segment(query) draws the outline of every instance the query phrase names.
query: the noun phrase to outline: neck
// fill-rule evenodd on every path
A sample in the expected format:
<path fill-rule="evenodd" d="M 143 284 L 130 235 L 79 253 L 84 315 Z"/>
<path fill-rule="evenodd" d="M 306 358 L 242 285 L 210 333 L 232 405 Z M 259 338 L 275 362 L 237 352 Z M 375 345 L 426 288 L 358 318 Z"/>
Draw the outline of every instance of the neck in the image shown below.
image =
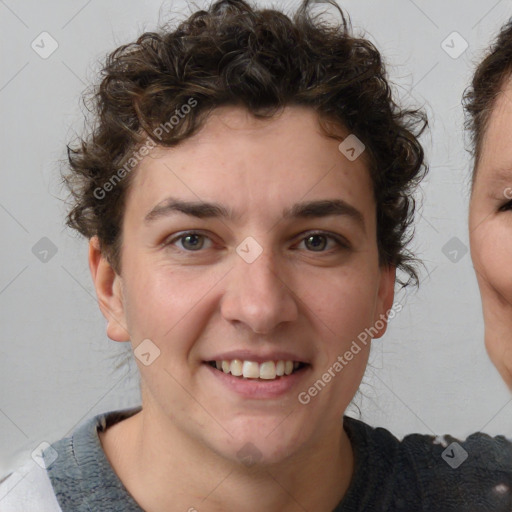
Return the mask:
<path fill-rule="evenodd" d="M 353 452 L 341 418 L 337 426 L 297 453 L 278 463 L 246 465 L 223 457 L 176 428 L 169 419 L 155 418 L 156 413 L 151 409 L 144 408 L 141 412 L 113 426 L 99 436 L 108 459 L 119 477 L 132 496 L 146 512 L 181 511 L 213 512 L 227 510 L 296 512 L 306 510 L 331 512 L 341 500 L 348 488 L 353 471 Z"/>

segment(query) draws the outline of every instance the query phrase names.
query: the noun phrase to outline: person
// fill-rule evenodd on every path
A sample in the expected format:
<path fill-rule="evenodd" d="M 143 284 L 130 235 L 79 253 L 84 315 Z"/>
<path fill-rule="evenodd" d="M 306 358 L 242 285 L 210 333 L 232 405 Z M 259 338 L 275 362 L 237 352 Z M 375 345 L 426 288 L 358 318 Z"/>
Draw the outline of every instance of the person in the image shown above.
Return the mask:
<path fill-rule="evenodd" d="M 509 234 L 512 210 L 512 176 L 510 143 L 512 139 L 509 128 L 512 124 L 512 80 L 512 21 L 509 21 L 502 29 L 485 57 L 476 69 L 473 79 L 464 96 L 464 104 L 467 117 L 467 127 L 471 135 L 472 153 L 474 158 L 470 204 L 469 223 L 471 255 L 481 295 L 485 329 L 485 344 L 490 357 L 508 386 L 512 389 L 512 342 L 510 334 L 512 330 L 512 275 L 508 261 L 512 247 Z"/>
<path fill-rule="evenodd" d="M 394 303 L 395 284 L 414 285 L 419 280 L 408 245 L 414 214 L 414 192 L 427 171 L 419 138 L 427 123 L 421 111 L 401 109 L 394 101 L 379 51 L 367 40 L 353 36 L 341 9 L 339 24 L 327 24 L 311 14 L 312 1 L 304 0 L 292 19 L 276 9 L 257 9 L 242 0 L 218 0 L 206 11 L 197 11 L 175 29 L 143 34 L 133 43 L 120 47 L 108 57 L 96 96 L 96 122 L 92 132 L 68 150 L 69 172 L 64 176 L 75 201 L 66 222 L 89 239 L 89 266 L 110 340 L 130 343 L 141 375 L 141 406 L 90 417 L 68 437 L 58 440 L 42 452 L 43 463 L 16 485 L 6 480 L 9 491 L 0 503 L 3 511 L 189 511 L 400 511 L 511 510 L 512 450 L 505 438 L 474 434 L 463 441 L 412 434 L 400 441 L 388 432 L 344 415 L 364 375 L 372 339 L 381 337 L 402 305 Z"/>

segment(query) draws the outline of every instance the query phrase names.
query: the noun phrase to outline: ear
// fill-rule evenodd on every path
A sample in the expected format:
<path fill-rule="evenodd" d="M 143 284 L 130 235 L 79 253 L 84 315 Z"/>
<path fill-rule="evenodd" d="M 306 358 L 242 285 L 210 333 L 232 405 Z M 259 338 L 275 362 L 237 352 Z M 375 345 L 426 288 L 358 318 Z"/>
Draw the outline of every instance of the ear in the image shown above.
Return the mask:
<path fill-rule="evenodd" d="M 396 266 L 380 266 L 380 282 L 377 297 L 374 324 L 374 329 L 378 331 L 374 338 L 379 338 L 383 336 L 387 330 L 388 320 L 388 315 L 393 306 L 396 275 Z"/>
<path fill-rule="evenodd" d="M 89 266 L 96 292 L 100 309 L 107 321 L 107 336 L 114 341 L 129 341 L 130 337 L 126 325 L 124 306 L 124 299 L 122 291 L 122 278 L 114 270 L 110 264 L 101 252 L 98 238 L 95 236 L 90 239 L 89 246 Z"/>

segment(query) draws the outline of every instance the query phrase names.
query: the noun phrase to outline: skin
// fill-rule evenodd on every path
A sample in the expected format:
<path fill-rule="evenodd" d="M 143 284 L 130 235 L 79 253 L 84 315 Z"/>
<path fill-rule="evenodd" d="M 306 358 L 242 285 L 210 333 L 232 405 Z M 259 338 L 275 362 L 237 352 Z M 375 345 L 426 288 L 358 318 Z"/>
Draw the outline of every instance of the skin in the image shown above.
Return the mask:
<path fill-rule="evenodd" d="M 510 255 L 512 251 L 512 134 L 510 130 L 512 123 L 512 84 L 507 80 L 496 100 L 483 138 L 481 156 L 475 168 L 476 174 L 471 197 L 469 218 L 471 253 L 481 295 L 485 328 L 485 344 L 490 357 L 508 386 L 512 390 L 512 270 L 510 263 Z"/>
<path fill-rule="evenodd" d="M 137 360 L 141 376 L 143 411 L 109 428 L 100 438 L 111 464 L 130 493 L 145 511 L 224 510 L 265 511 L 331 511 L 344 496 L 353 472 L 353 451 L 340 419 L 360 384 L 367 362 L 370 343 L 307 405 L 298 403 L 297 392 L 306 390 L 347 350 L 360 332 L 371 326 L 392 307 L 396 269 L 379 265 L 376 235 L 376 214 L 371 179 L 363 156 L 351 163 L 338 149 L 339 142 L 322 134 L 315 111 L 304 107 L 289 107 L 269 120 L 257 120 L 240 107 L 217 108 L 201 131 L 174 148 L 158 148 L 140 163 L 128 195 L 124 219 L 121 276 L 116 274 L 101 254 L 95 237 L 90 242 L 89 264 L 101 309 L 108 321 L 107 334 L 113 340 L 137 345 L 149 337 L 162 353 L 147 367 Z M 203 362 L 213 355 L 236 349 L 259 351 L 285 350 L 299 354 L 311 364 L 299 388 L 275 399 L 246 399 L 223 386 Z M 219 202 L 239 216 L 234 219 L 198 219 L 179 212 L 145 224 L 145 214 L 169 196 L 186 200 Z M 284 220 L 281 212 L 297 202 L 341 198 L 360 212 L 363 224 L 348 215 Z M 236 247 L 250 235 L 264 250 L 250 265 L 235 252 Z M 194 251 L 177 235 L 195 228 L 207 236 L 201 249 Z M 260 453 L 259 462 L 247 468 L 236 453 L 250 441 Z M 308 230 L 323 230 L 343 237 L 349 246 L 338 246 L 333 238 L 314 239 L 321 249 L 308 242 Z M 375 337 L 384 335 L 385 325 Z"/>

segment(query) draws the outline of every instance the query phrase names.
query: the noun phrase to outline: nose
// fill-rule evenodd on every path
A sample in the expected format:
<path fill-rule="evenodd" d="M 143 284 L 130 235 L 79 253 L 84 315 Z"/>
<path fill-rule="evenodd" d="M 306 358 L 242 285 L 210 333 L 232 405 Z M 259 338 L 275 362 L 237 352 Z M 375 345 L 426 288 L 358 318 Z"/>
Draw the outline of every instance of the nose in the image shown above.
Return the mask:
<path fill-rule="evenodd" d="M 253 263 L 248 263 L 237 255 L 234 262 L 235 267 L 228 275 L 228 280 L 221 306 L 222 317 L 233 323 L 243 323 L 255 333 L 266 334 L 273 332 L 281 323 L 295 321 L 298 316 L 298 309 L 296 299 L 286 280 L 285 274 L 279 270 L 283 265 L 277 265 L 275 258 L 269 251 L 265 250 Z"/>

